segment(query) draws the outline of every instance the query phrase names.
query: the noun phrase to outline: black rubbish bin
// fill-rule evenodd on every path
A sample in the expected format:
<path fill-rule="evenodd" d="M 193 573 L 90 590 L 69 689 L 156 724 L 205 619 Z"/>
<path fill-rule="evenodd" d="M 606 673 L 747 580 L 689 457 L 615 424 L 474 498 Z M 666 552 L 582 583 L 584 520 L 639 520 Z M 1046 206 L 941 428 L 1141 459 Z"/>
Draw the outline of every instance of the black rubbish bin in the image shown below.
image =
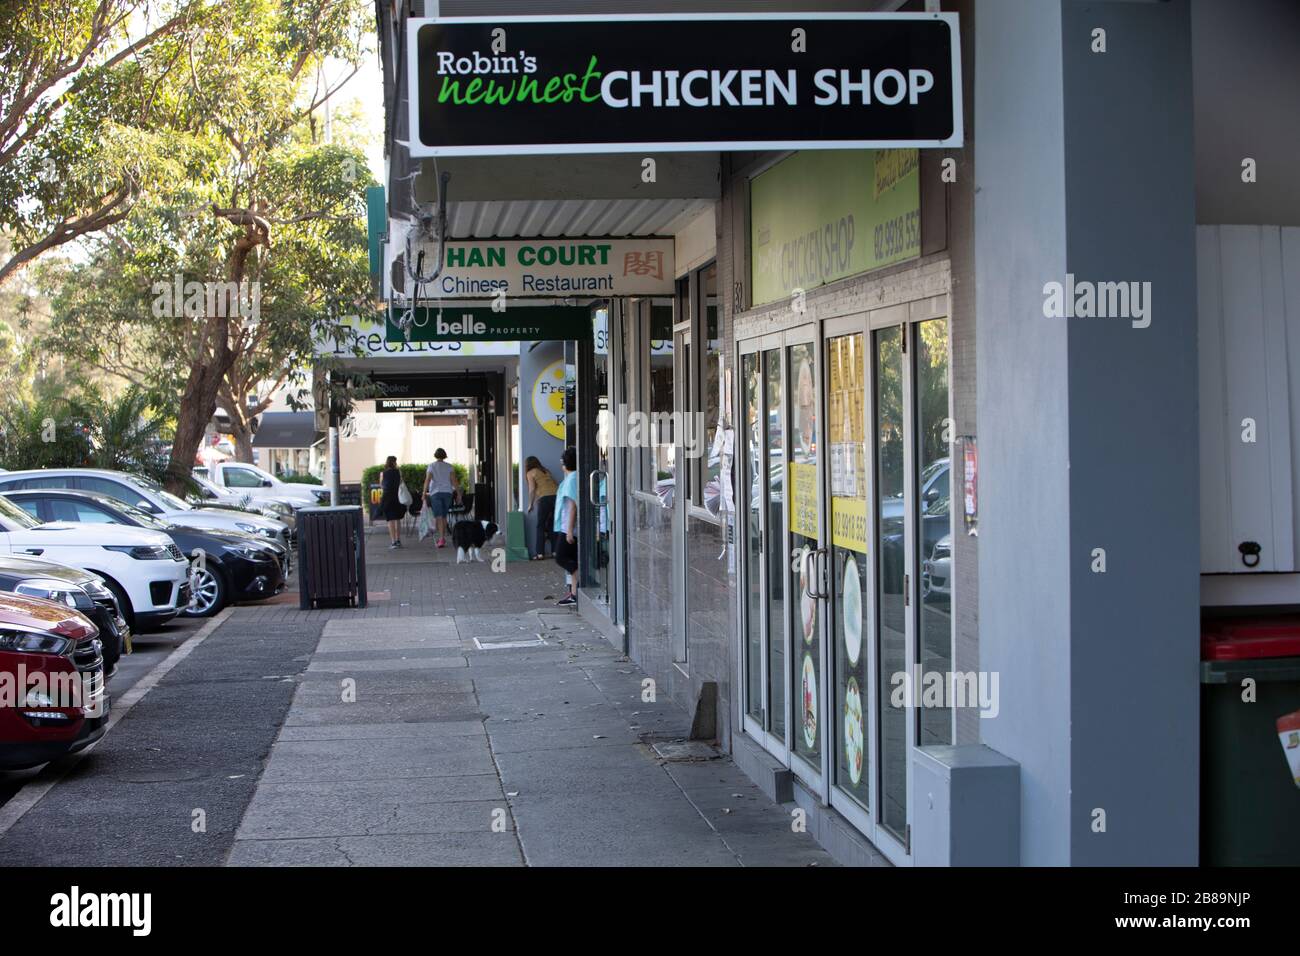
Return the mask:
<path fill-rule="evenodd" d="M 1225 866 L 1300 865 L 1300 615 L 1207 620 L 1202 627 L 1201 784 L 1200 856 L 1202 865 Z"/>
<path fill-rule="evenodd" d="M 329 607 L 365 607 L 367 603 L 363 509 L 358 506 L 300 508 L 297 520 L 298 542 L 298 573 L 301 609 Z"/>

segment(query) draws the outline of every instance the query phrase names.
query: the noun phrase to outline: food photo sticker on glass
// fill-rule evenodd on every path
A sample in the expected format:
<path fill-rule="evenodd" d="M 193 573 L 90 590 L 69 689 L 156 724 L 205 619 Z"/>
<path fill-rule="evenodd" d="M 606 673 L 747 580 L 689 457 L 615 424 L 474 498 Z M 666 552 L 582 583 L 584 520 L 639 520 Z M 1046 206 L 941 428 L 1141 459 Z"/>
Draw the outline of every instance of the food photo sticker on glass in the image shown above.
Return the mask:
<path fill-rule="evenodd" d="M 844 707 L 844 741 L 846 761 L 852 783 L 855 787 L 861 782 L 865 739 L 860 688 L 855 678 L 849 677 Z"/>
<path fill-rule="evenodd" d="M 808 569 L 813 562 L 807 560 L 807 552 L 811 549 L 805 548 L 800 550 L 800 584 L 802 625 L 805 642 L 811 643 L 815 637 L 817 606 L 816 601 L 810 592 L 810 582 L 808 578 Z"/>
<path fill-rule="evenodd" d="M 841 607 L 842 615 L 842 628 L 844 636 L 845 652 L 850 664 L 856 666 L 860 657 L 862 641 L 862 593 L 861 580 L 856 559 L 851 555 L 846 557 L 843 579 Z"/>
<path fill-rule="evenodd" d="M 811 654 L 805 654 L 803 659 L 802 676 L 803 724 L 804 741 L 807 747 L 811 749 L 816 745 L 817 733 L 817 693 L 816 689 L 817 679 Z"/>

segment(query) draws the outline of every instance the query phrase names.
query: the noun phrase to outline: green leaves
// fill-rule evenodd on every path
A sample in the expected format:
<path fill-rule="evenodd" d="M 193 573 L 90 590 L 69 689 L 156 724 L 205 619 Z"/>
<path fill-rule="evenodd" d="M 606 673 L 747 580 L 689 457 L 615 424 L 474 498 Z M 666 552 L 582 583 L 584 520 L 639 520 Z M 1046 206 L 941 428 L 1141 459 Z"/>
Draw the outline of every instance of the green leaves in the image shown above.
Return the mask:
<path fill-rule="evenodd" d="M 201 0 L 77 0 L 54 4 L 28 0 L 13 0 L 0 23 L 0 56 L 7 68 L 0 72 L 0 229 L 12 239 L 12 253 L 0 261 L 0 282 L 48 250 L 118 222 L 147 183 L 170 175 L 166 131 L 187 126 L 173 108 L 177 97 L 165 90 L 186 32 L 199 22 L 204 4 Z"/>

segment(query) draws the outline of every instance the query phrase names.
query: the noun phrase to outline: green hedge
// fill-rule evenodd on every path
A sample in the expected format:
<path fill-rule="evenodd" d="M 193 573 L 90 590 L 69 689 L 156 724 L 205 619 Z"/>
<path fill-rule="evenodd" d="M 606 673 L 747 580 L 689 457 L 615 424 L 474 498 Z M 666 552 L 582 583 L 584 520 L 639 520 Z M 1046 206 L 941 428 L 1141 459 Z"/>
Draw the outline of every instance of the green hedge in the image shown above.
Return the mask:
<path fill-rule="evenodd" d="M 280 476 L 280 480 L 286 483 L 294 483 L 321 486 L 322 480 L 310 474 L 293 474 L 285 476 L 285 475 Z"/>
<path fill-rule="evenodd" d="M 422 493 L 427 464 L 417 464 L 410 463 L 398 465 L 403 481 L 413 493 Z M 383 465 L 372 465 L 362 471 L 362 487 L 367 490 L 373 485 L 380 483 L 380 474 L 383 469 Z M 472 491 L 467 467 L 458 463 L 452 463 L 456 482 L 463 491 Z"/>

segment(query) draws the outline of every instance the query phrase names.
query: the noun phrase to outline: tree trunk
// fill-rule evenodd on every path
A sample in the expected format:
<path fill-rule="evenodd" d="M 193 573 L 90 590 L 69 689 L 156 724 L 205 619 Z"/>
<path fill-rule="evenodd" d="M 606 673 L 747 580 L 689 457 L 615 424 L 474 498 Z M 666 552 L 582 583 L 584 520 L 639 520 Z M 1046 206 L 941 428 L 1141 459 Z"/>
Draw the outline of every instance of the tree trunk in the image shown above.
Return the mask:
<path fill-rule="evenodd" d="M 235 457 L 237 461 L 252 464 L 254 460 L 252 444 L 252 431 L 245 427 L 236 426 L 232 424 L 232 432 L 235 442 Z"/>
<path fill-rule="evenodd" d="M 227 376 L 238 357 L 231 348 L 229 315 L 221 314 L 207 318 L 201 344 L 191 362 L 190 372 L 177 415 L 177 428 L 163 485 L 172 493 L 184 496 L 206 426 L 215 412 L 219 395 Z M 245 234 L 235 241 L 227 260 L 227 278 L 238 285 L 244 281 L 247 259 L 257 246 L 269 247 L 269 227 L 263 219 L 249 212 L 241 223 Z M 245 215 L 239 210 L 220 211 L 214 204 L 213 211 L 219 217 L 236 221 L 232 214 Z M 233 407 L 230 411 L 233 424 L 245 410 Z M 206 343 L 211 343 L 211 358 L 206 360 Z"/>
<path fill-rule="evenodd" d="M 209 317 L 202 342 L 211 342 L 211 356 L 202 344 L 191 359 L 190 371 L 177 413 L 176 433 L 164 479 L 164 486 L 174 494 L 184 497 L 205 431 L 216 410 L 219 392 L 225 377 L 235 359 L 229 340 L 229 317 Z"/>

